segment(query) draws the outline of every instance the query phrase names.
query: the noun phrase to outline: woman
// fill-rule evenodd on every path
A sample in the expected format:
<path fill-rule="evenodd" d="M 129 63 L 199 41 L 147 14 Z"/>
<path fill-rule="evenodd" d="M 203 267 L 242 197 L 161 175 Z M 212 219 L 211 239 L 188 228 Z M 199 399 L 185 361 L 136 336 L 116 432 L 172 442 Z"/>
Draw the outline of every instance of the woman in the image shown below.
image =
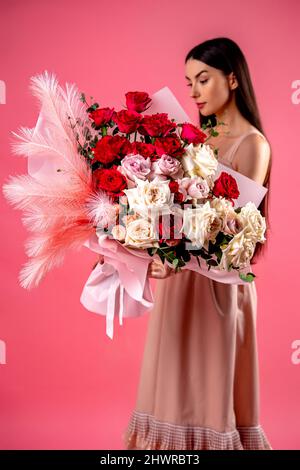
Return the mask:
<path fill-rule="evenodd" d="M 176 274 L 168 267 L 154 260 L 149 267 L 149 276 L 157 279 L 154 307 L 149 316 L 148 329 L 136 405 L 123 436 L 126 449 L 272 449 L 259 422 L 259 380 L 256 329 L 257 296 L 255 282 L 239 285 L 231 285 L 215 281 L 193 271 L 185 270 Z M 191 50 L 185 59 L 185 73 L 192 98 L 199 107 L 200 125 L 216 119 L 226 124 L 218 127 L 219 135 L 208 138 L 211 145 L 218 148 L 218 157 L 220 161 L 268 188 L 271 163 L 271 152 L 269 144 L 263 133 L 254 93 L 246 61 L 242 52 L 235 42 L 227 38 L 216 38 L 202 43 Z M 258 207 L 267 220 L 268 195 Z M 257 244 L 253 264 L 261 251 L 266 245 Z"/>

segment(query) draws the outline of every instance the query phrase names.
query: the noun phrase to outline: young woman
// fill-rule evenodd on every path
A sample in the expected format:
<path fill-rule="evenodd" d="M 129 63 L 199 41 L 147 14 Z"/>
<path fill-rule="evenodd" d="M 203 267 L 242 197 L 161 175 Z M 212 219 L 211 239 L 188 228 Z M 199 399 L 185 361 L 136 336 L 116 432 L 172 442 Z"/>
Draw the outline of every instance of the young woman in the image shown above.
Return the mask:
<path fill-rule="evenodd" d="M 149 266 L 149 276 L 157 278 L 154 307 L 149 315 L 148 329 L 136 404 L 123 437 L 126 449 L 272 449 L 260 424 L 259 395 L 259 377 L 256 331 L 257 296 L 255 282 L 239 285 L 231 285 L 212 280 L 196 272 L 187 270 L 174 274 L 173 270 L 154 260 Z M 203 42 L 188 52 L 185 62 L 185 74 L 192 98 L 199 108 L 200 125 L 210 119 L 225 122 L 217 128 L 219 135 L 206 141 L 219 149 L 218 156 L 220 162 L 251 178 L 269 189 L 269 182 L 271 163 L 271 149 L 263 131 L 246 60 L 238 45 L 228 38 L 217 38 Z M 267 211 L 269 190 L 259 208 L 268 223 Z M 258 243 L 252 264 L 267 246 Z"/>

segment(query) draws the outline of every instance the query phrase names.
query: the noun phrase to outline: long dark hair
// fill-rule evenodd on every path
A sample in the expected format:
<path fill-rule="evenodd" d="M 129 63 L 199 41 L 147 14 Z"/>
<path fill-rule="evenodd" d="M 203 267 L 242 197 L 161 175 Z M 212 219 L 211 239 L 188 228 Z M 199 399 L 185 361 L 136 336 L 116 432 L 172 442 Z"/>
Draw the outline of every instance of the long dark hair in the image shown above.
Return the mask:
<path fill-rule="evenodd" d="M 233 90 L 235 94 L 236 103 L 237 107 L 244 118 L 265 135 L 262 124 L 250 75 L 248 66 L 244 55 L 238 45 L 231 39 L 224 37 L 219 37 L 207 40 L 192 48 L 188 53 L 185 59 L 185 63 L 190 59 L 198 60 L 220 70 L 227 76 L 233 71 L 238 83 L 238 87 Z M 269 209 L 270 197 L 270 182 L 272 150 L 268 169 L 264 184 L 268 190 L 264 198 L 258 208 L 266 220 L 266 224 L 267 228 L 265 234 L 266 239 L 268 240 L 268 234 L 270 230 Z M 257 242 L 251 264 L 256 264 L 257 260 L 265 251 L 267 247 L 267 240 L 263 244 Z M 209 119 L 214 127 L 217 124 L 215 115 L 203 116 L 199 110 L 199 125 L 209 124 Z"/>

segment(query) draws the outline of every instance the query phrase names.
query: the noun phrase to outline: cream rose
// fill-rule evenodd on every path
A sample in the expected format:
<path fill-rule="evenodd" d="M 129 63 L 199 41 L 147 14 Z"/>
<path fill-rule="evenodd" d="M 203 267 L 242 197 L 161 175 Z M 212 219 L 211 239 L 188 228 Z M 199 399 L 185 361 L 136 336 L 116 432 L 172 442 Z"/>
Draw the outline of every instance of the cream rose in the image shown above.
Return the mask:
<path fill-rule="evenodd" d="M 145 219 L 141 218 L 131 222 L 127 225 L 126 230 L 125 245 L 135 248 L 141 248 L 143 249 L 151 247 L 159 247 L 159 243 L 158 243 L 154 227 L 152 223 Z"/>
<path fill-rule="evenodd" d="M 170 213 L 174 200 L 174 194 L 170 192 L 169 184 L 169 180 L 162 181 L 156 178 L 152 181 L 148 181 L 136 180 L 137 186 L 136 188 L 124 190 L 128 199 L 129 207 L 142 215 L 149 215 L 149 209 L 156 211 L 160 211 L 160 213 Z"/>
<path fill-rule="evenodd" d="M 208 178 L 211 182 L 211 178 L 215 173 L 218 165 L 218 161 L 215 156 L 210 146 L 203 144 L 195 145 L 191 143 L 185 149 L 185 153 L 182 157 L 181 161 L 184 169 L 188 176 L 192 177 L 196 176 L 200 176 L 203 178 Z"/>
<path fill-rule="evenodd" d="M 226 270 L 227 270 L 230 264 L 237 268 L 243 268 L 249 265 L 255 249 L 255 244 L 247 236 L 244 230 L 235 235 L 231 241 L 228 244 L 225 249 L 222 249 L 222 256 L 220 262 L 220 268 Z"/>
<path fill-rule="evenodd" d="M 183 223 L 182 227 L 180 231 L 182 232 L 191 240 L 192 244 L 198 248 L 201 248 L 208 239 L 213 240 L 216 235 L 220 229 L 221 225 L 221 222 L 217 215 L 216 209 L 211 208 L 208 200 L 205 204 L 199 205 L 195 208 L 186 208 L 183 212 Z"/>
<path fill-rule="evenodd" d="M 232 205 L 226 198 L 222 197 L 214 197 L 214 198 L 210 200 L 210 206 L 216 210 L 219 217 L 224 217 L 225 214 L 231 211 L 232 211 Z"/>
<path fill-rule="evenodd" d="M 253 202 L 248 202 L 241 210 L 239 214 L 243 221 L 247 235 L 247 237 L 251 239 L 254 243 L 258 242 L 263 243 L 266 239 L 264 235 L 266 230 L 266 222 L 265 217 L 262 216 L 259 210 L 258 210 Z"/>
<path fill-rule="evenodd" d="M 125 240 L 126 232 L 126 228 L 122 225 L 116 225 L 112 228 L 111 233 L 114 239 L 119 240 L 117 241 L 124 242 Z"/>

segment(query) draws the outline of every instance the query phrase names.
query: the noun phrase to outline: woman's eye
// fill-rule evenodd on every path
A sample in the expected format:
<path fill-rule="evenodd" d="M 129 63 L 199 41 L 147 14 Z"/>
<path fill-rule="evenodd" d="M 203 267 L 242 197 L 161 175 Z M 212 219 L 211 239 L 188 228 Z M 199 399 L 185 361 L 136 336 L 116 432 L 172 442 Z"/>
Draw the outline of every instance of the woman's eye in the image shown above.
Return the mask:
<path fill-rule="evenodd" d="M 209 79 L 205 79 L 205 80 L 199 82 L 202 84 L 206 83 L 208 80 Z M 193 86 L 191 84 L 187 84 L 188 87 Z"/>

